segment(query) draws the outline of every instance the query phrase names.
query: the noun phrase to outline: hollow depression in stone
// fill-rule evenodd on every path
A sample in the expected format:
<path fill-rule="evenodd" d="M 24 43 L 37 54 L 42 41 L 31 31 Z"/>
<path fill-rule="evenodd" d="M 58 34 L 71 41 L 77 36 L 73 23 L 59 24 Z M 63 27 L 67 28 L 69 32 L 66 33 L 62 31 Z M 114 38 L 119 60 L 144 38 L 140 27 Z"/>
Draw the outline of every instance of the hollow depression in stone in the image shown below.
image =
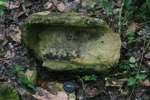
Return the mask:
<path fill-rule="evenodd" d="M 60 14 L 56 13 L 49 14 L 41 13 L 36 13 L 31 16 L 26 20 L 25 27 L 23 34 L 23 40 L 26 45 L 31 49 L 34 50 L 35 53 L 38 58 L 43 61 L 43 66 L 44 66 L 52 70 L 64 70 L 85 69 L 91 69 L 99 71 L 109 68 L 115 63 L 117 62 L 120 56 L 120 44 L 121 46 L 120 38 L 118 34 L 112 32 L 105 22 L 99 19 L 85 16 L 81 16 L 71 13 Z"/>

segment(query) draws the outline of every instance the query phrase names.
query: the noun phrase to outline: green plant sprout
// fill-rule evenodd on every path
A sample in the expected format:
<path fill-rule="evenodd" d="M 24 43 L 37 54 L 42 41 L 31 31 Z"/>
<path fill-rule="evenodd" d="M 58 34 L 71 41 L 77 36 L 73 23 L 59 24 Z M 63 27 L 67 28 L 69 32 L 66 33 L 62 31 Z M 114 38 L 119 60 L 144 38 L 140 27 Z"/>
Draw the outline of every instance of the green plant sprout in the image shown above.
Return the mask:
<path fill-rule="evenodd" d="M 120 68 L 126 70 L 130 69 L 128 68 L 133 68 L 137 66 L 136 59 L 136 58 L 132 56 L 127 60 L 120 61 L 122 62 L 119 64 L 119 66 Z"/>
<path fill-rule="evenodd" d="M 144 80 L 146 77 L 146 75 L 145 74 L 141 74 L 139 73 L 134 76 L 130 76 L 127 81 L 127 85 L 129 86 L 133 86 L 137 84 L 140 80 Z"/>
<path fill-rule="evenodd" d="M 4 7 L 6 2 L 4 1 L 6 0 L 0 0 L 0 13 L 3 13 L 4 11 Z"/>
<path fill-rule="evenodd" d="M 88 81 L 96 81 L 97 80 L 97 76 L 93 74 L 91 75 L 86 75 L 82 77 L 83 80 Z"/>

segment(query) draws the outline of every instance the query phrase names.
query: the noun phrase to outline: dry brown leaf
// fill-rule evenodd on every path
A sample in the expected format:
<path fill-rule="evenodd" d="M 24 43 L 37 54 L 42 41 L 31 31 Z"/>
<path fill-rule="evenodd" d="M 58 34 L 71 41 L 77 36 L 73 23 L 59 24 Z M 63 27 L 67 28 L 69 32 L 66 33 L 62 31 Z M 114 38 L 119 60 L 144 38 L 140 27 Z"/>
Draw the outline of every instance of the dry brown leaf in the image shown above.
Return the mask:
<path fill-rule="evenodd" d="M 11 33 L 10 36 L 11 37 L 13 41 L 20 42 L 21 40 L 21 29 L 20 31 L 19 27 L 15 27 L 17 28 L 14 30 L 16 32 Z"/>
<path fill-rule="evenodd" d="M 149 68 L 150 66 L 150 61 L 145 61 L 145 63 Z"/>
<path fill-rule="evenodd" d="M 139 24 L 135 22 L 132 22 L 128 27 L 127 33 L 128 32 L 134 32 L 139 28 Z"/>
<path fill-rule="evenodd" d="M 5 39 L 5 35 L 4 34 L 0 34 L 0 40 L 4 40 Z"/>
<path fill-rule="evenodd" d="M 40 93 L 40 95 L 37 91 L 37 93 L 33 95 L 34 98 L 38 100 L 68 100 L 68 95 L 63 91 L 61 91 L 57 92 L 57 95 L 54 95 L 49 92 L 48 91 L 41 88 L 39 88 L 40 90 L 39 89 Z M 41 94 L 42 94 L 42 95 L 41 96 Z"/>
<path fill-rule="evenodd" d="M 4 57 L 10 59 L 8 58 L 12 58 L 16 55 L 15 54 L 13 51 L 9 50 L 8 50 L 5 55 Z"/>
<path fill-rule="evenodd" d="M 64 12 L 66 7 L 65 6 L 63 2 L 62 2 L 57 5 L 57 9 L 61 12 Z"/>
<path fill-rule="evenodd" d="M 9 1 L 10 2 L 6 2 L 5 5 L 6 8 L 11 9 L 19 8 L 20 4 L 19 2 L 15 2 Z"/>
<path fill-rule="evenodd" d="M 146 87 L 150 87 L 150 81 L 148 80 L 144 80 L 146 81 L 140 81 L 140 84 Z"/>

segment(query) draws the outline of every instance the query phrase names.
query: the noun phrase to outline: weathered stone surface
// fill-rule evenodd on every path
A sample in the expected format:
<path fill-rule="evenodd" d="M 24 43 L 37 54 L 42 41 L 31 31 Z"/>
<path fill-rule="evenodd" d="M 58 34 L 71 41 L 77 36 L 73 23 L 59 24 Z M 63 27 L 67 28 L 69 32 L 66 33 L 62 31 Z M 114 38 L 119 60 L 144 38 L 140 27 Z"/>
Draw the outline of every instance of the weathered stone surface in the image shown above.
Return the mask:
<path fill-rule="evenodd" d="M 48 14 L 47 12 L 40 12 L 42 13 L 37 13 L 32 15 L 26 20 L 24 25 L 25 27 L 23 33 L 23 40 L 26 45 L 27 46 L 34 51 L 38 58 L 42 60 L 43 62 L 43 66 L 44 66 L 52 70 L 66 70 L 83 69 L 87 70 L 90 69 L 98 71 L 101 71 L 111 67 L 113 64 L 117 63 L 120 56 L 120 48 L 121 44 L 120 37 L 117 33 L 113 33 L 112 31 L 103 20 L 96 18 L 78 15 L 75 13 L 52 13 Z"/>

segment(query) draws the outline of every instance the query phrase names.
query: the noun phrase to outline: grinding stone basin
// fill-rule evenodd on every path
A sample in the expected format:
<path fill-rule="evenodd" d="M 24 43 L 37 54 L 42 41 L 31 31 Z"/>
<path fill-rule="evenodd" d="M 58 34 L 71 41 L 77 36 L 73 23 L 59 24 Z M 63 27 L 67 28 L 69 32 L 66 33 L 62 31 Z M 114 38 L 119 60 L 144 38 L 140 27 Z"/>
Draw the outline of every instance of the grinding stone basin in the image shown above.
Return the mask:
<path fill-rule="evenodd" d="M 103 20 L 96 18 L 78 15 L 75 13 L 53 13 L 42 12 L 38 13 L 35 13 L 25 20 L 23 31 L 23 41 L 27 47 L 33 50 L 36 55 L 36 57 L 42 61 L 43 61 L 43 66 L 48 68 L 48 69 L 57 71 L 76 70 L 82 69 L 84 70 L 88 70 L 103 71 L 109 68 L 114 64 L 118 62 L 120 55 L 121 40 L 119 35 L 113 32 Z"/>

